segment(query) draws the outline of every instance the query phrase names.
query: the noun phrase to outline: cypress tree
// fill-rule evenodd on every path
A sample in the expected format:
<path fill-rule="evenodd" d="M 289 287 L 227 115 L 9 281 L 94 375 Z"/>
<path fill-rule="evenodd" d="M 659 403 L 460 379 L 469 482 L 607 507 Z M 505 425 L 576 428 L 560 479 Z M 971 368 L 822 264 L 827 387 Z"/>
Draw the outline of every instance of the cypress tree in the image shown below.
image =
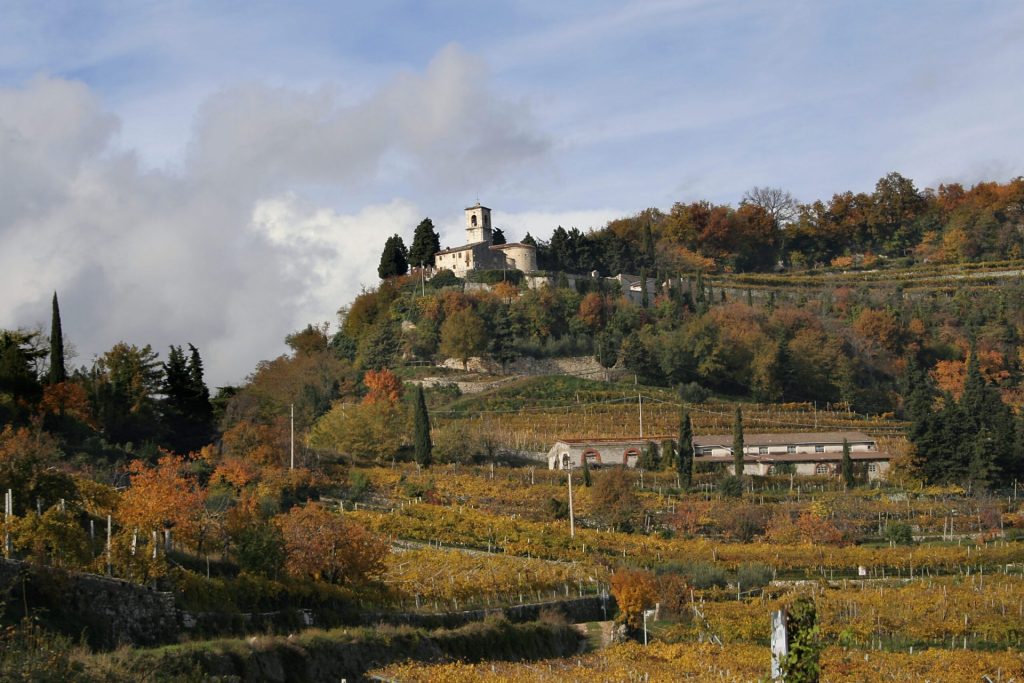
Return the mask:
<path fill-rule="evenodd" d="M 845 488 L 851 488 L 855 485 L 854 476 L 853 464 L 848 440 L 844 438 L 842 452 L 842 475 Z"/>
<path fill-rule="evenodd" d="M 743 472 L 744 464 L 743 460 L 744 454 L 744 444 L 742 414 L 741 409 L 738 405 L 735 410 L 735 414 L 733 434 L 733 443 L 734 475 L 738 478 L 743 476 Z"/>
<path fill-rule="evenodd" d="M 640 273 L 641 304 L 643 308 L 649 308 L 649 299 L 647 285 L 647 273 L 646 268 L 641 268 Z"/>
<path fill-rule="evenodd" d="M 682 411 L 677 452 L 676 465 L 680 480 L 681 488 L 688 489 L 692 481 L 693 459 L 694 454 L 692 440 L 693 436 L 690 416 L 684 405 Z"/>
<path fill-rule="evenodd" d="M 583 483 L 585 487 L 590 487 L 592 484 L 592 478 L 589 466 L 586 455 L 584 455 L 582 459 L 582 473 Z"/>
<path fill-rule="evenodd" d="M 51 385 L 66 381 L 66 372 L 64 360 L 64 349 L 61 322 L 57 295 L 54 291 L 52 302 L 52 316 L 50 340 L 50 360 L 48 380 Z"/>
<path fill-rule="evenodd" d="M 413 266 L 432 266 L 434 255 L 441 249 L 439 237 L 430 218 L 424 218 L 415 228 L 413 240 L 408 252 L 408 262 Z"/>
<path fill-rule="evenodd" d="M 381 280 L 396 276 L 405 275 L 408 271 L 407 250 L 402 239 L 399 235 L 395 234 L 387 239 L 383 250 L 378 268 L 378 274 Z"/>
<path fill-rule="evenodd" d="M 432 444 L 430 434 L 430 422 L 422 386 L 417 386 L 414 413 L 414 457 L 418 465 L 424 468 L 429 468 L 432 463 Z"/>

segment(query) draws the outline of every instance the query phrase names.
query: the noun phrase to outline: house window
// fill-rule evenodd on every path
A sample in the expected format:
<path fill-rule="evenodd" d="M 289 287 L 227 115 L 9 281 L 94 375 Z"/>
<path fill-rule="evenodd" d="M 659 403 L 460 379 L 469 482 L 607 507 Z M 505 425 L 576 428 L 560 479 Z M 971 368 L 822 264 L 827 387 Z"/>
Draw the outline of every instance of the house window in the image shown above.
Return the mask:
<path fill-rule="evenodd" d="M 768 447 L 764 446 L 760 446 L 758 449 L 758 453 L 761 455 L 765 455 L 768 454 Z"/>
<path fill-rule="evenodd" d="M 713 447 L 700 447 L 696 450 L 698 455 L 712 455 Z"/>
<path fill-rule="evenodd" d="M 815 445 L 815 453 L 824 453 L 825 449 L 824 445 Z"/>
<path fill-rule="evenodd" d="M 796 446 L 794 445 L 788 445 L 787 448 L 787 453 L 791 454 L 796 453 Z"/>
<path fill-rule="evenodd" d="M 870 473 L 876 473 L 878 468 L 877 467 L 877 463 L 873 462 L 869 462 L 867 467 L 867 471 Z"/>
<path fill-rule="evenodd" d="M 816 464 L 815 473 L 818 475 L 827 475 L 829 472 L 829 465 L 822 463 Z"/>

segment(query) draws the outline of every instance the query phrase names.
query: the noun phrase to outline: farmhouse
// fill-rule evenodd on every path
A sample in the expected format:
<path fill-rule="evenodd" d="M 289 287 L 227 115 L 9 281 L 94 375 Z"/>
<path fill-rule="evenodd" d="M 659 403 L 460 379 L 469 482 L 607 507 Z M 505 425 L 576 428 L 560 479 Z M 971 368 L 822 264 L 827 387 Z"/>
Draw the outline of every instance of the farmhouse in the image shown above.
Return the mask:
<path fill-rule="evenodd" d="M 792 468 L 795 474 L 824 476 L 838 474 L 841 468 L 843 441 L 849 443 L 851 458 L 855 463 L 865 463 L 868 479 L 882 478 L 889 468 L 890 454 L 879 451 L 875 439 L 860 432 L 821 432 L 815 433 L 744 434 L 744 473 L 766 475 Z M 693 440 L 695 463 L 723 463 L 732 472 L 732 435 L 695 436 Z"/>
<path fill-rule="evenodd" d="M 536 247 L 530 244 L 514 243 L 497 245 L 493 244 L 493 231 L 491 221 L 491 209 L 478 203 L 465 209 L 467 243 L 459 247 L 445 249 L 436 253 L 434 257 L 434 270 L 449 269 L 458 277 L 465 277 L 466 273 L 474 270 L 497 269 L 511 269 L 528 272 L 537 270 Z"/>
<path fill-rule="evenodd" d="M 799 475 L 834 476 L 840 472 L 844 438 L 849 445 L 852 461 L 864 464 L 868 478 L 872 480 L 883 477 L 889 468 L 890 454 L 879 451 L 875 439 L 860 432 L 821 432 L 817 433 L 744 434 L 744 473 L 764 475 L 789 471 Z M 590 467 L 613 465 L 635 466 L 644 449 L 652 443 L 661 455 L 662 443 L 674 437 L 654 436 L 642 439 L 567 439 L 557 441 L 548 452 L 549 469 L 565 469 L 582 467 L 584 457 Z M 720 464 L 733 471 L 732 439 L 730 435 L 695 436 L 692 440 L 696 464 Z"/>
<path fill-rule="evenodd" d="M 646 438 L 626 439 L 567 439 L 557 441 L 548 452 L 549 469 L 565 469 L 581 467 L 585 457 L 589 467 L 596 467 L 618 465 L 635 466 L 643 451 L 653 443 L 661 455 L 661 442 L 674 439 L 670 436 L 654 436 Z"/>

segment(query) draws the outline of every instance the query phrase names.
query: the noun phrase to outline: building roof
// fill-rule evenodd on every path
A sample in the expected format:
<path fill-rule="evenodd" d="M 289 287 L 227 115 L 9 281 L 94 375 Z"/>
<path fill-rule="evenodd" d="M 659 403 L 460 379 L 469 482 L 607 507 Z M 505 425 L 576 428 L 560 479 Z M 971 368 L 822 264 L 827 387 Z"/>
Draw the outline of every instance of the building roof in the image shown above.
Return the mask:
<path fill-rule="evenodd" d="M 763 455 L 744 453 L 744 462 L 763 463 L 809 462 L 838 462 L 842 460 L 842 452 L 827 452 L 823 453 L 806 452 L 802 453 L 772 454 Z M 872 451 L 850 451 L 851 460 L 858 461 L 876 461 L 889 460 L 893 457 L 888 452 Z M 728 454 L 712 455 L 696 456 L 693 461 L 703 463 L 733 463 L 733 456 Z"/>
<path fill-rule="evenodd" d="M 513 243 L 507 243 L 498 245 L 494 245 L 490 246 L 490 249 L 495 250 L 502 250 L 507 248 L 516 247 L 527 248 L 531 249 L 536 250 L 536 246 L 519 242 Z"/>
<path fill-rule="evenodd" d="M 489 211 L 492 210 L 488 207 L 484 206 L 482 206 L 478 201 L 474 206 L 468 207 L 467 206 L 465 210 L 471 210 L 479 208 Z"/>
<path fill-rule="evenodd" d="M 844 439 L 851 443 L 875 442 L 875 439 L 861 432 L 854 432 L 821 432 L 799 433 L 759 434 L 744 434 L 744 446 L 776 446 L 814 444 L 841 444 Z M 729 435 L 716 435 L 696 436 L 692 439 L 694 446 L 720 446 L 726 448 L 732 448 L 733 436 Z"/>
<path fill-rule="evenodd" d="M 477 242 L 464 245 L 457 247 L 445 249 L 435 253 L 435 256 L 457 252 L 470 249 L 482 245 L 487 244 L 487 241 L 481 241 Z"/>
<path fill-rule="evenodd" d="M 605 445 L 645 443 L 651 441 L 656 442 L 677 438 L 672 436 L 647 436 L 643 437 L 623 438 L 587 439 L 559 439 L 555 442 L 574 446 L 587 445 Z"/>

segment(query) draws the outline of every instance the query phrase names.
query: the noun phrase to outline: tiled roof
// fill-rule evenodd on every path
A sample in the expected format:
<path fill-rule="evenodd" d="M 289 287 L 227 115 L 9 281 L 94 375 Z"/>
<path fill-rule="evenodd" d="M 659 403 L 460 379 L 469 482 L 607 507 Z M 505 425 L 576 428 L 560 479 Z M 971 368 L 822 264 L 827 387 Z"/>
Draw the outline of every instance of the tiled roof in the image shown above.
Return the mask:
<path fill-rule="evenodd" d="M 876 440 L 862 432 L 845 432 L 780 433 L 776 434 L 744 434 L 744 446 L 775 446 L 813 444 L 841 444 L 844 439 L 851 443 L 873 442 Z M 731 449 L 733 441 L 733 435 L 717 435 L 695 436 L 693 442 L 695 446 L 719 446 Z"/>

